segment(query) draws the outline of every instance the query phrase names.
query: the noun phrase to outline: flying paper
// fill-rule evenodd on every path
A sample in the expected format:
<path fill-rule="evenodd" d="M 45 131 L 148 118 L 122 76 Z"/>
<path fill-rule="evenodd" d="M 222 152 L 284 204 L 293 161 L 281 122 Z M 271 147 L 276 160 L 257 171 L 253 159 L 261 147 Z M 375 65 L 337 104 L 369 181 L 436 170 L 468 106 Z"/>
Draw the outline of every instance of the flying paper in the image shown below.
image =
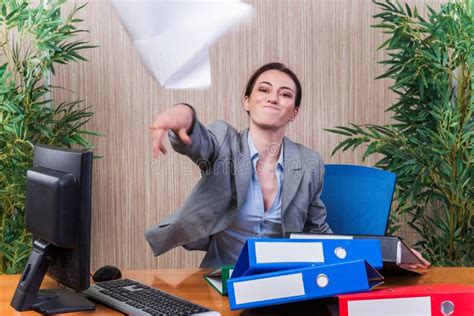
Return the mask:
<path fill-rule="evenodd" d="M 224 33 L 252 16 L 253 8 L 249 5 L 238 0 L 179 0 L 175 1 L 157 0 L 111 0 L 122 22 L 139 54 L 141 60 L 159 83 L 166 88 L 178 89 L 210 87 L 211 81 L 211 76 L 209 56 L 209 47 Z"/>

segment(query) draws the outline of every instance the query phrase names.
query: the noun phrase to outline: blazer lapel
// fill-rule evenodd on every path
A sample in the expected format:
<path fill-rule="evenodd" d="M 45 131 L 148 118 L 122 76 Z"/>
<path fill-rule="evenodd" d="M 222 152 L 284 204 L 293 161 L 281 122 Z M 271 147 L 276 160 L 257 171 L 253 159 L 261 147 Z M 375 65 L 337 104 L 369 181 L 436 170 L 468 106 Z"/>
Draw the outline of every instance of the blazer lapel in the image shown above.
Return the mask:
<path fill-rule="evenodd" d="M 282 206 L 281 210 L 282 218 L 285 211 L 294 197 L 296 193 L 300 183 L 302 179 L 303 173 L 300 154 L 296 144 L 295 144 L 287 138 L 285 136 L 284 141 L 284 164 L 283 177 L 282 200 Z"/>
<path fill-rule="evenodd" d="M 244 203 L 246 198 L 251 178 L 252 172 L 252 165 L 250 157 L 250 153 L 248 145 L 248 129 L 244 129 L 240 134 L 240 138 L 236 144 L 236 154 L 234 164 L 234 174 L 236 186 L 237 198 L 237 210 L 240 210 Z"/>

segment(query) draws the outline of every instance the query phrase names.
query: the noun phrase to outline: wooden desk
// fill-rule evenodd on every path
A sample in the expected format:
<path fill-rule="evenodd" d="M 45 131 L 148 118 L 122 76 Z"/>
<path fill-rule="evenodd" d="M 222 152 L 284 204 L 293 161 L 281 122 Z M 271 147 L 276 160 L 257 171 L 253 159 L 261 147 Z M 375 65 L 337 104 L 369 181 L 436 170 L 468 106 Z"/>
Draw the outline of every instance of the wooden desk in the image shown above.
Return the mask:
<path fill-rule="evenodd" d="M 124 277 L 136 280 L 145 284 L 151 285 L 209 308 L 218 311 L 223 315 L 283 315 L 288 314 L 288 310 L 275 308 L 239 311 L 231 312 L 226 297 L 222 297 L 207 284 L 201 276 L 209 270 L 187 269 L 182 270 L 147 270 L 125 271 Z M 406 277 L 388 278 L 382 287 L 409 285 L 436 284 L 447 283 L 456 283 L 474 286 L 474 268 L 432 268 L 427 270 L 421 270 L 425 273 L 420 277 Z M 31 312 L 20 313 L 13 310 L 9 305 L 20 275 L 0 275 L 0 315 L 4 316 L 11 315 L 37 315 L 37 313 Z M 103 306 L 97 304 L 97 308 L 95 312 L 91 312 L 75 313 L 70 315 L 88 315 L 92 314 L 105 315 L 120 315 L 122 314 Z M 48 278 L 43 283 L 42 288 L 51 288 L 56 286 L 55 282 Z M 315 314 L 314 306 L 306 306 L 302 305 L 304 310 L 311 308 L 311 314 Z M 302 314 L 299 310 L 297 314 Z M 322 306 L 316 306 L 317 309 Z M 324 314 L 324 312 L 318 314 Z"/>

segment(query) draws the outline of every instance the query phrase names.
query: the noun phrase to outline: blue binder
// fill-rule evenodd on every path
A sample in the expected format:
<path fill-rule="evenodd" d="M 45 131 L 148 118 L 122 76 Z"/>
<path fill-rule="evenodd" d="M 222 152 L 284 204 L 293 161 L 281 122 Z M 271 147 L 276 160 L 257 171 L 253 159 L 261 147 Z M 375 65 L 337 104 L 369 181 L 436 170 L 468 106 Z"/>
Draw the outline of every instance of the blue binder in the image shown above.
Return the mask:
<path fill-rule="evenodd" d="M 325 234 L 313 233 L 297 233 L 287 232 L 286 237 L 293 239 L 309 239 L 313 238 L 318 239 L 376 239 L 380 241 L 383 264 L 383 268 L 379 271 L 383 276 L 394 275 L 408 275 L 419 276 L 423 274 L 416 271 L 405 267 L 405 264 L 422 264 L 421 261 L 404 242 L 401 237 L 395 236 L 360 235 Z"/>
<path fill-rule="evenodd" d="M 322 239 L 287 239 L 264 238 L 260 239 L 249 239 L 244 246 L 237 261 L 232 277 L 237 277 L 287 269 L 305 267 L 309 265 L 321 265 L 332 264 L 357 260 L 365 260 L 375 268 L 379 270 L 383 266 L 380 243 L 379 240 Z"/>
<path fill-rule="evenodd" d="M 377 271 L 364 260 L 355 261 L 336 264 L 320 266 L 314 266 L 280 271 L 229 279 L 227 284 L 230 306 L 232 310 L 259 307 L 293 302 L 328 297 L 345 293 L 351 293 L 368 291 L 377 285 L 383 282 L 383 278 Z"/>

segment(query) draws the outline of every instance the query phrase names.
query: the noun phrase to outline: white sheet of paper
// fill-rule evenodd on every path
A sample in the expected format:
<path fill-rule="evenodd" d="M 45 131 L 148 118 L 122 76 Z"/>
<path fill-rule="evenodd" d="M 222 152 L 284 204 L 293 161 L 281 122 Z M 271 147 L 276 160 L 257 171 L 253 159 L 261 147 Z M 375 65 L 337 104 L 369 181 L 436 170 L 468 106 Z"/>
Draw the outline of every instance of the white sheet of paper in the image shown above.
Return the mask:
<path fill-rule="evenodd" d="M 117 11 L 123 24 L 130 36 L 145 66 L 162 86 L 175 89 L 196 88 L 204 88 L 211 85 L 211 76 L 209 56 L 209 47 L 221 36 L 233 27 L 251 17 L 254 9 L 249 5 L 238 0 L 111 0 Z"/>

